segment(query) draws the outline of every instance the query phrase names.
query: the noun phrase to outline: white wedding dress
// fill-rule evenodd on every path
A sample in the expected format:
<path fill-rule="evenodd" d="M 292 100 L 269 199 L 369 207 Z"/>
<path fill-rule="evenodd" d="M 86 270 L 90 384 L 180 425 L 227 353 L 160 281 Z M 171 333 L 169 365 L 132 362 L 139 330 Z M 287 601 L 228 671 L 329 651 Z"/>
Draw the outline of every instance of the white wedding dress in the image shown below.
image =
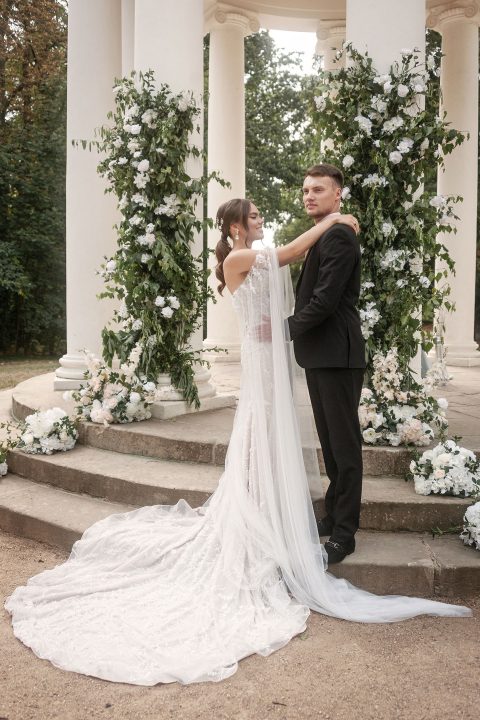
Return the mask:
<path fill-rule="evenodd" d="M 30 579 L 26 586 L 17 588 L 6 603 L 16 636 L 39 656 L 64 669 L 119 682 L 147 685 L 177 681 L 183 683 L 221 680 L 235 673 L 239 659 L 256 652 L 267 656 L 305 629 L 309 608 L 332 616 L 360 622 L 393 622 L 420 614 L 469 616 L 468 608 L 415 598 L 373 595 L 325 572 L 325 552 L 319 542 L 294 408 L 283 331 L 282 292 L 275 251 L 260 251 L 246 279 L 232 298 L 243 329 L 241 392 L 223 474 L 217 490 L 201 508 L 192 509 L 184 500 L 173 506 L 148 506 L 128 513 L 111 516 L 91 526 L 74 546 L 67 562 Z M 271 317 L 272 342 L 262 341 L 255 329 Z"/>

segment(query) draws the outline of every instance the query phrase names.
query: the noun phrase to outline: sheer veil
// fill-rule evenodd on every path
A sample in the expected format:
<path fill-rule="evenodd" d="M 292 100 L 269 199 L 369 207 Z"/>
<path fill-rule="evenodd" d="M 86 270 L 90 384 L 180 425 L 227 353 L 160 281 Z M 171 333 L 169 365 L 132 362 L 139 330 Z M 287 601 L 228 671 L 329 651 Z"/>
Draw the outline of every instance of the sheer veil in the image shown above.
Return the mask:
<path fill-rule="evenodd" d="M 339 579 L 326 572 L 325 554 L 319 540 L 308 483 L 318 489 L 321 481 L 312 477 L 318 468 L 312 460 L 308 466 L 309 480 L 305 471 L 302 454 L 302 438 L 296 416 L 290 381 L 293 374 L 296 406 L 302 411 L 302 384 L 299 375 L 289 370 L 284 325 L 285 298 L 290 296 L 283 283 L 275 250 L 268 250 L 270 308 L 272 333 L 272 360 L 271 375 L 273 379 L 272 397 L 273 403 L 271 445 L 272 458 L 277 458 L 274 480 L 282 531 L 288 558 L 281 565 L 283 576 L 292 594 L 298 601 L 319 612 L 349 620 L 364 622 L 393 622 L 420 614 L 466 616 L 472 614 L 468 608 L 418 598 L 399 596 L 378 596 L 356 588 L 344 579 Z M 267 284 L 259 286 L 267 292 Z M 308 428 L 308 423 L 304 421 L 303 429 Z M 305 421 L 305 412 L 300 419 Z"/>

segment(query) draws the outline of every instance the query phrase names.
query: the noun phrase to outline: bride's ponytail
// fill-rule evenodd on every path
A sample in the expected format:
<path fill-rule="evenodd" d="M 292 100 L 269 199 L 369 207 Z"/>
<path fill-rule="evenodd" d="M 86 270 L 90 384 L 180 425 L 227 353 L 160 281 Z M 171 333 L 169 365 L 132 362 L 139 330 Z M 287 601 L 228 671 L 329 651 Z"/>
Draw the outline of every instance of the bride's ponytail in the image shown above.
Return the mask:
<path fill-rule="evenodd" d="M 215 274 L 220 283 L 217 289 L 221 296 L 226 284 L 223 269 L 223 262 L 231 251 L 232 247 L 229 241 L 229 234 L 231 223 L 239 223 L 248 231 L 248 219 L 251 203 L 248 199 L 232 199 L 222 204 L 217 211 L 216 220 L 216 224 L 222 234 L 215 248 L 215 253 L 218 263 L 215 269 Z"/>

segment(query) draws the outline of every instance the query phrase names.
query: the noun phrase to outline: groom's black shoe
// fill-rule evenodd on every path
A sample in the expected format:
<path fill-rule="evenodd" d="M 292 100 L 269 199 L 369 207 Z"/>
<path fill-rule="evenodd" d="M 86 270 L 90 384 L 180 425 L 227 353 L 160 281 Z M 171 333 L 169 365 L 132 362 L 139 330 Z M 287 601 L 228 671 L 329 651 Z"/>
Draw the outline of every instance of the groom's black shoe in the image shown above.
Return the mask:
<path fill-rule="evenodd" d="M 320 537 L 331 535 L 333 531 L 333 523 L 331 519 L 327 516 L 317 522 L 318 533 Z"/>
<path fill-rule="evenodd" d="M 353 537 L 351 540 L 344 543 L 340 543 L 332 540 L 331 539 L 326 542 L 324 546 L 328 557 L 328 564 L 330 565 L 341 562 L 346 556 L 354 552 L 355 548 L 355 540 Z"/>

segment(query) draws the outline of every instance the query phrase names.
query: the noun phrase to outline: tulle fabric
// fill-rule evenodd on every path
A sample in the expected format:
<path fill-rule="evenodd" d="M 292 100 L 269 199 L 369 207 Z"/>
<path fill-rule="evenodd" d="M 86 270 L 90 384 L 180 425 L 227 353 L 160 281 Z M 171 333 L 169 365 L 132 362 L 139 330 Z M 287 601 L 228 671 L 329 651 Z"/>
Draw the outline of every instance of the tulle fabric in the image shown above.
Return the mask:
<path fill-rule="evenodd" d="M 243 330 L 241 390 L 223 475 L 215 492 L 201 508 L 192 509 L 184 500 L 173 506 L 148 506 L 129 513 L 113 515 L 91 526 L 74 546 L 67 562 L 30 579 L 25 587 L 17 588 L 6 603 L 16 636 L 39 656 L 61 668 L 114 681 L 145 685 L 177 681 L 183 683 L 224 680 L 235 672 L 240 659 L 253 653 L 268 655 L 305 629 L 309 608 L 335 617 L 364 622 L 392 622 L 421 614 L 464 616 L 471 614 L 467 608 L 415 598 L 371 595 L 326 572 L 326 556 L 318 537 L 309 488 L 318 472 L 308 461 L 306 471 L 292 394 L 293 370 L 288 363 L 283 325 L 283 288 L 274 250 L 260 250 L 248 276 L 232 298 Z M 271 326 L 271 341 L 265 339 L 265 326 Z"/>

